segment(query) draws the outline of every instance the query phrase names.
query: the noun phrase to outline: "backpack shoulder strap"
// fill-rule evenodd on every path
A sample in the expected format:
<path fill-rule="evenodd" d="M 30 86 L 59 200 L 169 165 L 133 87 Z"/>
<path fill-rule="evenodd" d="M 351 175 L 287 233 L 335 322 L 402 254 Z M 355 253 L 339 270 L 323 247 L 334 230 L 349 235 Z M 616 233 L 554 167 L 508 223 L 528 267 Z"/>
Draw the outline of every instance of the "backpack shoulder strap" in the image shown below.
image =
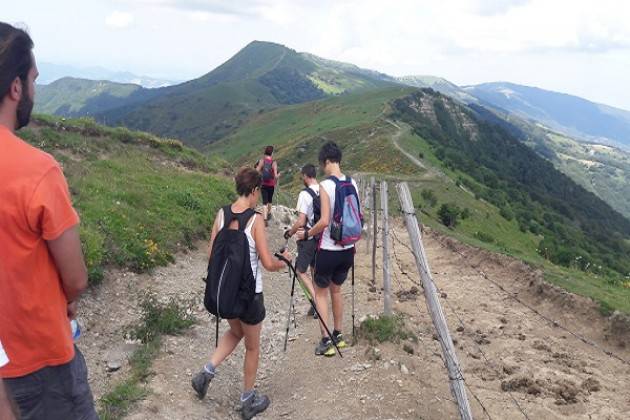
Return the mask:
<path fill-rule="evenodd" d="M 231 205 L 226 205 L 228 206 L 224 206 L 221 210 L 222 210 L 223 224 L 222 229 L 228 227 L 234 217 L 233 213 L 231 209 Z"/>
<path fill-rule="evenodd" d="M 314 199 L 318 198 L 319 196 L 312 188 L 308 187 L 307 187 L 303 190 L 305 191 Z"/>
<path fill-rule="evenodd" d="M 341 181 L 335 176 L 332 175 L 327 178 L 327 179 L 332 181 L 336 184 L 337 184 Z"/>
<path fill-rule="evenodd" d="M 253 217 L 256 213 L 253 209 L 248 209 L 245 211 L 235 216 L 238 222 L 238 229 L 241 231 L 245 231 L 248 225 L 248 223 Z"/>

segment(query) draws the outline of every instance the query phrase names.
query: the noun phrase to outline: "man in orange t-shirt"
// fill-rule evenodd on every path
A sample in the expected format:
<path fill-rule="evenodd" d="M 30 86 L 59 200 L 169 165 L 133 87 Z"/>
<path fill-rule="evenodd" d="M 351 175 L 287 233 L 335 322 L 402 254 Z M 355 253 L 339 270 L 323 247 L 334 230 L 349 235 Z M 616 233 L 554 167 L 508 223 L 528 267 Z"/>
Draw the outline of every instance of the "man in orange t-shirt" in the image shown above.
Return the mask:
<path fill-rule="evenodd" d="M 35 81 L 38 74 L 32 50 L 33 42 L 25 31 L 0 22 L 0 339 L 10 362 L 0 369 L 0 375 L 18 406 L 22 419 L 49 420 L 97 419 L 92 395 L 87 380 L 87 368 L 81 352 L 74 346 L 70 324 L 76 313 L 76 300 L 87 287 L 87 276 L 80 243 L 78 226 L 79 218 L 72 205 L 67 185 L 59 164 L 49 155 L 27 144 L 15 135 L 14 131 L 28 124 L 33 105 Z"/>

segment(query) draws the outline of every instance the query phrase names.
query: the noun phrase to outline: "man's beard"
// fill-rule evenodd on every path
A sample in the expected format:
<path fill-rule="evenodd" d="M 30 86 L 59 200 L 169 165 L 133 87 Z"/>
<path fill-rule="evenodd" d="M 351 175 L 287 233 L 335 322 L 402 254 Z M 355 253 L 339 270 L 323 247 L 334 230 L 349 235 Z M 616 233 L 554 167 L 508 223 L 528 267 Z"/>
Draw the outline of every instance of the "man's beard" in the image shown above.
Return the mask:
<path fill-rule="evenodd" d="M 29 123 L 34 104 L 33 100 L 30 98 L 28 90 L 24 89 L 22 96 L 18 104 L 17 109 L 17 125 L 16 130 L 18 130 L 25 126 Z"/>

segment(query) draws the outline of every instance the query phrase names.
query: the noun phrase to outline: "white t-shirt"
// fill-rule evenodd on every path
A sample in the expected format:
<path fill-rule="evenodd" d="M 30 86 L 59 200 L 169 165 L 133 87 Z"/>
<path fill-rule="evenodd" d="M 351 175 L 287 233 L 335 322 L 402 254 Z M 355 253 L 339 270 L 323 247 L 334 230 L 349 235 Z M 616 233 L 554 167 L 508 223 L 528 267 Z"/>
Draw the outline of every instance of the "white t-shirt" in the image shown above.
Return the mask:
<path fill-rule="evenodd" d="M 312 227 L 314 224 L 314 212 L 313 197 L 306 191 L 302 190 L 298 197 L 297 207 L 296 208 L 298 212 L 306 215 L 308 227 Z M 308 187 L 312 190 L 319 196 L 319 184 L 315 184 Z"/>
<path fill-rule="evenodd" d="M 9 360 L 4 350 L 1 341 L 0 344 L 0 367 L 2 367 L 8 364 Z"/>
<path fill-rule="evenodd" d="M 340 251 L 353 248 L 355 245 L 347 245 L 343 246 L 336 244 L 330 235 L 330 224 L 323 232 L 320 249 L 335 251 Z M 335 199 L 336 185 L 334 181 L 327 179 L 320 183 L 320 185 L 328 195 L 330 202 L 330 217 L 332 218 L 335 205 Z M 358 194 L 358 188 L 356 182 L 352 178 L 352 183 L 357 191 Z M 344 175 L 339 178 L 340 182 L 346 180 L 346 176 Z"/>

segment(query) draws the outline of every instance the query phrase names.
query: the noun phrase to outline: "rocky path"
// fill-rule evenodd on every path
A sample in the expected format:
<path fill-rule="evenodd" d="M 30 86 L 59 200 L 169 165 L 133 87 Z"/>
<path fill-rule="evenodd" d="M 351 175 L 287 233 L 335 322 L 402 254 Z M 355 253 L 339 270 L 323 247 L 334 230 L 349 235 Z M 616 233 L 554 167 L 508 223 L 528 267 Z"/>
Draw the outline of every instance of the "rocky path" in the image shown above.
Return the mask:
<path fill-rule="evenodd" d="M 527 303 L 606 348 L 630 360 L 630 351 L 621 347 L 624 338 L 617 338 L 588 301 L 560 292 L 540 281 L 540 274 L 517 261 L 461 245 L 455 241 L 429 232 L 424 239 L 434 278 L 442 293 L 442 300 L 467 383 L 490 415 L 486 415 L 479 402 L 469 393 L 475 418 L 525 418 L 515 403 L 515 399 L 529 418 L 624 419 L 630 411 L 630 367 L 579 341 L 518 304 L 480 275 L 480 270 Z M 297 300 L 297 330 L 292 324 L 288 352 L 282 351 L 290 285 L 287 272 L 264 275 L 267 314 L 262 333 L 262 353 L 258 379 L 258 389 L 270 396 L 273 405 L 259 418 L 272 419 L 440 419 L 457 417 L 448 387 L 440 351 L 417 282 L 418 275 L 411 254 L 401 243 L 408 243 L 403 225 L 393 223 L 398 241 L 391 240 L 397 257 L 392 262 L 395 311 L 402 314 L 416 339 L 378 345 L 376 349 L 364 341 L 345 350 L 342 358 L 317 358 L 312 353 L 318 337 L 317 321 L 306 318 L 307 303 L 302 299 Z M 125 375 L 126 366 L 114 373 L 107 373 L 107 362 L 124 354 L 132 344 L 125 344 L 119 326 L 137 317 L 133 303 L 143 289 L 197 300 L 194 310 L 200 322 L 182 337 L 165 337 L 161 353 L 153 364 L 154 374 L 149 381 L 150 395 L 135 407 L 128 419 L 238 419 L 238 397 L 241 390 L 243 345 L 220 368 L 205 400 L 198 401 L 190 387 L 190 377 L 205 363 L 214 346 L 214 324 L 200 303 L 204 285 L 201 280 L 206 268 L 206 251 L 204 247 L 178 258 L 176 264 L 156 270 L 150 277 L 111 273 L 106 284 L 84 302 L 86 330 L 81 344 L 89 361 L 92 383 L 97 397 L 118 378 Z M 380 313 L 382 306 L 382 291 L 370 287 L 371 263 L 367 254 L 357 253 L 356 319 Z M 351 336 L 350 281 L 345 286 L 346 302 L 345 333 Z M 273 249 L 279 247 L 281 224 L 276 222 L 269 229 Z"/>

